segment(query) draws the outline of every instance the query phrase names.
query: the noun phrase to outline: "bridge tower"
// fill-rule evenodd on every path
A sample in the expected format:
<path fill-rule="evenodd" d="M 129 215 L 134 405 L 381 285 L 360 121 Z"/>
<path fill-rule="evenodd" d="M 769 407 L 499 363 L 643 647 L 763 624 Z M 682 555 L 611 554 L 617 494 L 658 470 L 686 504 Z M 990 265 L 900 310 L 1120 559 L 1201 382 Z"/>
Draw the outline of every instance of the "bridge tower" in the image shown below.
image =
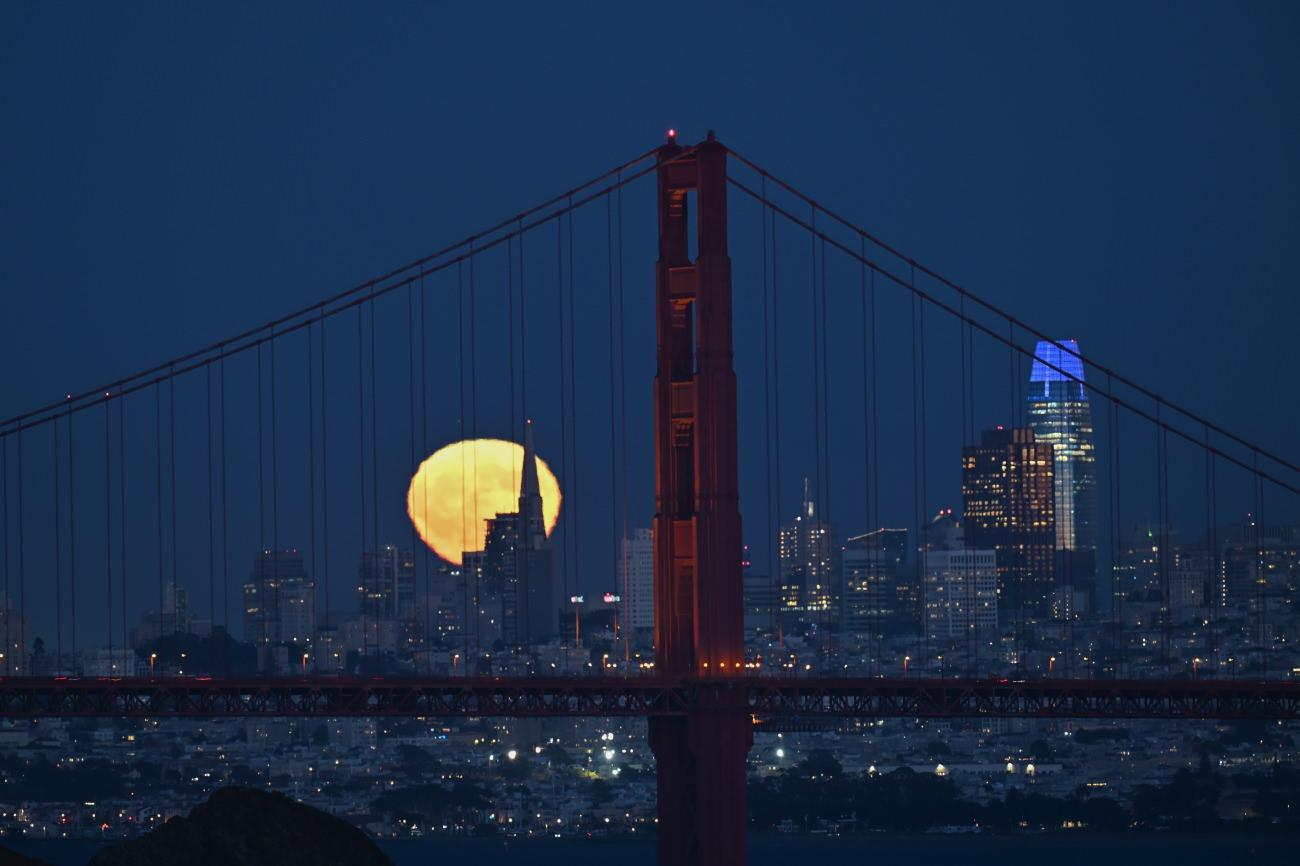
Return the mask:
<path fill-rule="evenodd" d="M 683 149 L 673 140 L 660 149 L 657 175 L 659 255 L 656 267 L 657 363 L 654 391 L 656 505 L 654 550 L 656 666 L 660 674 L 697 679 L 697 699 L 687 716 L 650 718 L 650 743 L 658 764 L 660 862 L 666 866 L 743 866 L 747 861 L 746 757 L 753 740 L 743 683 L 744 667 L 741 530 L 738 498 L 736 387 L 733 365 L 731 275 L 727 237 L 726 150 L 712 135 L 694 149 Z M 692 262 L 687 195 L 694 191 L 696 256 Z"/>

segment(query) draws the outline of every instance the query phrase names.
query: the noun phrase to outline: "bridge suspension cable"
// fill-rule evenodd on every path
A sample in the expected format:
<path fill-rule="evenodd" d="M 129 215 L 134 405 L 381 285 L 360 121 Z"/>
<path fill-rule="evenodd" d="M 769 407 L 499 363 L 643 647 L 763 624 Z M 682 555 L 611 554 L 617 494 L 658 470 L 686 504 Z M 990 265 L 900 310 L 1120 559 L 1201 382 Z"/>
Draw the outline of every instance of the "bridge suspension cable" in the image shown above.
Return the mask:
<path fill-rule="evenodd" d="M 907 255 L 897 248 L 833 210 L 733 149 L 728 148 L 728 153 L 763 179 L 770 180 L 792 196 L 833 220 L 848 230 L 988 312 L 1012 324 L 1039 340 L 1047 342 L 1062 352 L 1072 355 L 1073 351 L 1052 337 Z M 1086 363 L 1102 374 L 1182 416 L 1292 472 L 1300 473 L 1300 463 L 1281 456 L 1219 425 L 1107 366 L 1088 359 Z M 770 196 L 762 195 L 730 175 L 728 181 L 747 195 L 775 209 L 789 220 L 825 237 L 825 233 L 813 224 L 804 222 L 787 210 L 771 202 Z M 923 297 L 953 314 L 966 319 L 960 312 L 922 292 Z M 895 282 L 900 282 L 892 273 L 875 263 L 867 261 L 868 266 L 880 269 L 883 275 Z M 836 240 L 826 238 L 830 243 L 851 256 L 857 255 Z M 1051 368 L 1076 382 L 1075 377 L 1049 364 Z M 1107 396 L 1085 382 L 1078 383 L 1103 396 Z M 1186 434 L 1172 427 L 1177 435 L 1187 438 Z M 985 328 L 972 320 L 967 319 L 975 327 Z M 1265 479 L 1280 483 L 1265 473 Z"/>
<path fill-rule="evenodd" d="M 843 241 L 814 226 L 785 207 L 772 201 L 769 196 L 764 206 L 797 227 L 814 234 L 849 258 L 861 262 L 891 282 L 1006 346 L 1016 357 L 1032 359 L 1054 373 L 1129 411 L 1133 414 L 1199 448 L 1207 449 L 1220 458 L 1254 474 L 1284 490 L 1300 495 L 1300 480 L 1289 481 L 1256 465 L 1216 444 L 1208 445 L 1186 430 L 1173 424 L 1133 401 L 1116 395 L 1111 391 L 1103 392 L 1077 375 L 1049 359 L 1037 357 L 1034 348 L 1022 345 L 1014 337 L 1014 329 L 1022 330 L 1056 346 L 1069 356 L 1073 356 L 1072 350 L 948 281 L 909 259 L 903 260 L 1003 318 L 1013 332 L 1006 336 L 988 324 L 896 274 L 868 256 L 864 256 Z M 1106 367 L 1094 365 L 1103 374 L 1134 389 L 1141 395 L 1149 396 L 1158 406 L 1172 409 L 1198 425 L 1207 426 L 1222 437 L 1245 446 L 1252 455 L 1266 458 L 1280 467 L 1300 473 L 1299 466 L 1240 437 L 1132 382 Z M 729 175 L 728 183 L 755 201 L 764 201 L 759 191 Z M 846 226 L 869 237 L 865 232 L 845 222 Z M 1014 372 L 1012 378 L 1018 383 L 1021 377 Z M 819 212 L 828 213 L 825 209 L 818 206 Z"/>

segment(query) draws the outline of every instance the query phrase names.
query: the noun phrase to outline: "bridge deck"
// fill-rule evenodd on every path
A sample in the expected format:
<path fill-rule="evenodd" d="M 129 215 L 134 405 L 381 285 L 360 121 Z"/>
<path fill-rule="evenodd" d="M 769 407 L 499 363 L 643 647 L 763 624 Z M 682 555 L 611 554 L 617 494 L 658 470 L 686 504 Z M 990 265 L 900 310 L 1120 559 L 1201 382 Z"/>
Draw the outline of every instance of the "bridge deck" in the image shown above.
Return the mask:
<path fill-rule="evenodd" d="M 595 717 L 677 715 L 696 703 L 715 703 L 718 697 L 745 689 L 747 706 L 758 722 L 766 718 L 897 717 L 969 717 L 1191 719 L 1300 719 L 1300 681 L 1190 680 L 1011 680 L 983 679 L 746 677 L 729 678 L 493 677 L 319 677 L 291 678 L 0 678 L 0 717 L 12 719 L 50 717 L 224 717 L 257 716 L 320 717 L 367 716 L 458 717 L 562 715 Z"/>

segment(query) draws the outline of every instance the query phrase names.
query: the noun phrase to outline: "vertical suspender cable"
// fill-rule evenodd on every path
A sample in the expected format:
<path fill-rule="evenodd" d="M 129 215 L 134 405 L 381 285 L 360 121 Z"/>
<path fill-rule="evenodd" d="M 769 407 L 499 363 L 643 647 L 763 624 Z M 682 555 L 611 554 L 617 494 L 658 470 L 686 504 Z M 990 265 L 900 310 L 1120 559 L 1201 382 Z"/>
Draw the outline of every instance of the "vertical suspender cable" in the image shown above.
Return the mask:
<path fill-rule="evenodd" d="M 524 225 L 521 217 L 518 223 L 518 240 L 519 274 L 518 282 L 520 321 L 519 329 L 520 337 L 520 388 L 521 422 L 528 423 L 527 381 L 528 377 L 527 348 L 526 344 L 527 322 L 525 292 Z M 524 632 L 527 645 L 532 646 L 531 617 L 526 613 L 524 620 L 525 625 Z M 527 560 L 525 556 L 525 569 L 524 596 L 527 603 L 531 598 Z M 541 530 L 545 531 L 545 519 Z"/>
<path fill-rule="evenodd" d="M 924 672 L 925 657 L 919 650 L 924 636 L 928 630 L 928 615 L 926 594 L 925 547 L 923 538 L 924 518 L 920 487 L 920 463 L 923 458 L 920 443 L 920 397 L 918 375 L 920 365 L 918 357 L 917 333 L 917 306 L 919 301 L 913 293 L 910 297 L 910 347 L 912 366 L 911 374 L 912 396 L 912 447 L 913 511 L 917 535 L 911 547 L 915 553 L 915 588 L 918 594 L 919 608 L 919 629 L 913 651 L 919 658 Z"/>
<path fill-rule="evenodd" d="M 4 561 L 3 567 L 5 634 L 4 654 L 6 675 L 13 675 L 13 645 L 11 635 L 11 622 L 13 618 L 13 607 L 10 589 L 10 531 L 8 484 L 8 436 L 0 437 L 0 485 L 3 489 L 3 527 Z"/>
<path fill-rule="evenodd" d="M 768 222 L 769 216 L 766 195 L 766 175 L 761 175 L 762 198 L 759 215 L 761 231 L 763 314 L 764 417 L 764 438 L 765 454 L 764 469 L 766 496 L 765 518 L 767 538 L 765 559 L 768 572 L 768 604 L 769 634 L 776 634 L 777 562 L 777 535 L 773 507 L 772 463 L 771 362 L 769 347 L 770 324 L 768 272 Z"/>
<path fill-rule="evenodd" d="M 415 446 L 415 373 L 414 310 L 414 283 L 408 283 L 407 288 L 408 359 L 409 458 L 409 470 L 413 478 L 418 468 Z M 416 539 L 415 525 L 413 521 L 407 521 L 410 525 L 410 549 L 412 570 L 414 571 L 414 563 Z M 403 567 L 405 560 L 400 556 L 400 552 L 394 552 L 398 555 L 395 564 L 395 588 L 396 584 L 397 570 Z M 414 668 L 419 672 L 418 660 Z M 414 584 L 414 573 L 411 580 Z M 427 632 L 424 637 L 427 642 Z"/>
<path fill-rule="evenodd" d="M 229 648 L 232 638 L 229 619 L 229 582 L 228 501 L 227 492 L 228 486 L 226 420 L 226 380 L 225 357 L 223 352 L 220 364 L 220 434 L 221 456 L 221 534 L 223 591 L 222 622 L 226 632 L 226 673 L 229 674 Z M 248 641 L 249 635 L 243 635 L 244 640 Z"/>
<path fill-rule="evenodd" d="M 272 505 L 271 509 L 272 531 L 272 564 L 274 612 L 275 617 L 272 638 L 278 644 L 284 642 L 286 638 L 282 631 L 282 609 L 280 599 L 280 569 L 281 553 L 278 530 L 278 409 L 276 347 L 273 331 L 268 346 L 270 364 L 270 403 L 271 489 Z"/>
<path fill-rule="evenodd" d="M 327 394 L 326 318 L 323 314 L 320 318 L 320 347 L 319 351 L 321 408 L 320 413 L 321 437 L 321 461 L 322 469 L 321 480 L 322 492 L 321 503 L 322 509 L 321 516 L 322 558 L 321 580 L 323 584 L 325 605 L 323 620 L 325 631 L 330 629 L 331 600 L 329 568 L 329 546 L 330 534 L 328 518 L 329 514 L 328 480 L 330 475 L 327 442 L 327 435 L 329 427 L 327 411 Z M 340 667 L 328 658 L 326 662 L 332 672 Z M 335 635 L 331 635 L 331 646 L 336 645 Z"/>
<path fill-rule="evenodd" d="M 105 606 L 108 643 L 109 672 L 115 671 L 112 601 L 112 529 L 111 506 L 112 479 L 111 466 L 111 420 L 110 405 L 106 395 L 104 406 L 104 460 L 105 482 L 105 577 L 106 587 Z M 6 542 L 6 573 L 8 547 Z M 7 587 L 6 588 L 6 605 L 8 604 Z M 6 654 L 10 651 L 6 646 Z"/>
<path fill-rule="evenodd" d="M 777 570 L 781 573 L 780 550 L 780 529 L 782 497 L 781 425 L 782 417 L 780 398 L 781 369 L 779 350 L 779 337 L 781 318 L 779 311 L 778 274 L 778 250 L 776 213 L 772 209 L 770 216 L 772 251 L 772 342 L 773 364 L 773 444 L 775 489 L 774 512 L 776 516 L 777 536 L 774 542 L 777 546 Z M 778 645 L 783 646 L 784 610 L 785 595 L 790 591 L 785 587 L 785 575 L 781 574 L 778 579 L 779 594 L 772 602 L 782 608 L 776 617 Z"/>
<path fill-rule="evenodd" d="M 76 498 L 75 479 L 75 463 L 73 443 L 74 429 L 71 407 L 69 405 L 68 420 L 68 490 L 69 508 L 69 570 L 70 610 L 70 649 L 71 653 L 70 664 L 72 672 L 76 673 L 77 657 L 76 580 L 76 551 L 75 502 Z"/>
<path fill-rule="evenodd" d="M 1111 464 L 1111 492 L 1113 499 L 1111 511 L 1112 609 L 1115 626 L 1116 655 L 1115 667 L 1117 676 L 1123 676 L 1126 645 L 1124 610 L 1126 587 L 1121 587 L 1117 592 L 1115 586 L 1120 547 L 1122 527 L 1120 485 L 1121 474 L 1120 467 L 1121 452 L 1120 447 L 1120 422 L 1119 407 L 1112 396 L 1108 403 L 1112 457 Z M 1108 395 L 1113 395 L 1113 379 L 1108 373 Z"/>
<path fill-rule="evenodd" d="M 1260 658 L 1260 679 L 1268 679 L 1268 661 L 1267 606 L 1268 602 L 1267 585 L 1267 572 L 1263 544 L 1263 481 L 1258 468 L 1259 456 L 1258 449 L 1252 447 L 1254 496 L 1254 541 L 1255 545 L 1254 570 L 1257 600 L 1257 648 Z"/>
<path fill-rule="evenodd" d="M 870 455 L 872 440 L 870 425 L 868 348 L 868 318 L 867 275 L 865 238 L 859 235 L 859 251 L 861 330 L 863 457 L 863 516 L 864 534 L 871 532 L 871 486 L 876 480 L 870 472 Z M 863 595 L 868 606 L 868 675 L 874 677 L 876 669 L 875 638 L 875 575 L 871 556 L 866 556 L 862 561 L 864 568 L 856 577 L 859 586 L 852 593 Z M 850 592 L 846 572 L 840 589 L 847 601 Z M 854 609 L 864 602 L 864 598 L 854 597 Z M 844 624 L 847 632 L 849 623 L 847 616 Z M 852 620 L 857 626 L 857 617 Z"/>
<path fill-rule="evenodd" d="M 129 646 L 127 616 L 127 543 L 126 479 L 125 462 L 126 454 L 125 443 L 126 439 L 124 418 L 125 398 L 124 394 L 118 398 L 119 456 L 118 460 L 120 513 L 119 517 L 121 588 L 120 598 L 122 623 L 123 675 L 130 675 L 134 673 L 133 668 L 128 666 L 129 656 Z"/>
<path fill-rule="evenodd" d="M 471 241 L 469 256 L 468 281 L 469 311 L 470 363 L 469 368 L 470 380 L 471 465 L 473 508 L 473 529 L 476 541 L 484 531 L 480 516 L 477 463 L 478 434 L 477 421 L 477 355 L 476 283 L 475 252 Z M 476 653 L 482 655 L 482 616 L 483 612 L 481 578 L 481 571 L 476 568 L 475 574 L 476 630 Z"/>
<path fill-rule="evenodd" d="M 17 432 L 17 483 L 18 525 L 17 529 L 18 543 L 19 609 L 20 637 L 24 652 L 26 650 L 25 579 L 25 520 L 24 497 L 23 431 L 20 426 Z M 23 672 L 20 657 L 19 666 L 19 673 Z M 28 667 L 29 675 L 36 673 Z"/>
<path fill-rule="evenodd" d="M 821 368 L 823 401 L 822 446 L 822 522 L 825 534 L 826 555 L 825 564 L 825 578 L 828 601 L 825 617 L 826 627 L 827 664 L 830 659 L 832 633 L 837 619 L 842 623 L 842 591 L 837 604 L 833 565 L 833 550 L 834 544 L 831 479 L 829 466 L 831 461 L 830 433 L 831 421 L 829 378 L 829 353 L 830 333 L 828 319 L 828 294 L 826 256 L 826 245 L 824 237 L 819 240 L 821 260 L 821 342 L 822 359 Z M 837 617 L 837 606 L 841 615 Z"/>
<path fill-rule="evenodd" d="M 380 541 L 379 530 L 378 460 L 379 442 L 377 428 L 377 348 L 376 329 L 377 301 L 372 298 L 370 305 L 370 389 L 371 411 L 371 488 L 372 503 L 371 512 L 372 528 L 371 539 L 373 547 L 372 558 L 372 578 L 377 585 L 381 585 L 380 577 L 381 573 L 380 558 L 383 546 Z M 381 607 L 371 613 L 375 628 L 375 648 L 377 660 L 382 664 L 381 623 L 385 615 Z M 372 591 L 376 604 L 382 606 L 383 600 L 379 591 Z M 396 570 L 398 563 L 394 561 L 394 590 L 396 585 Z"/>
<path fill-rule="evenodd" d="M 421 421 L 421 464 L 429 452 L 428 427 L 427 322 L 426 314 L 427 304 L 424 274 L 420 275 L 420 379 Z M 426 647 L 430 641 L 432 621 L 431 615 L 432 593 L 430 567 L 430 551 L 427 544 L 421 544 L 424 570 L 425 598 L 424 603 L 424 631 Z M 423 514 L 427 515 L 429 511 L 429 490 L 430 484 L 423 484 Z M 431 664 L 428 672 L 432 673 Z"/>
<path fill-rule="evenodd" d="M 1217 674 L 1218 667 L 1217 616 L 1216 609 L 1218 602 L 1217 582 L 1218 570 L 1216 513 L 1215 471 L 1215 456 L 1212 450 L 1209 426 L 1205 425 L 1203 429 L 1204 439 L 1205 475 L 1206 539 L 1208 566 L 1207 580 L 1203 591 L 1208 608 L 1209 643 L 1206 661 Z"/>
<path fill-rule="evenodd" d="M 362 626 L 362 672 L 368 668 L 370 659 L 365 657 L 369 650 L 369 627 L 370 599 L 373 593 L 374 573 L 377 564 L 372 556 L 369 561 L 369 571 L 365 567 L 367 563 L 366 473 L 365 444 L 364 355 L 363 324 L 363 305 L 358 304 L 357 309 L 358 439 L 358 461 L 359 477 L 358 496 L 361 548 L 358 562 L 362 566 L 359 585 Z"/>
<path fill-rule="evenodd" d="M 213 464 L 215 457 L 213 441 L 212 394 L 212 367 L 209 363 L 205 366 L 206 392 L 205 406 L 207 457 L 207 508 L 209 590 L 209 614 L 212 623 L 216 624 L 215 593 L 215 542 L 214 519 L 214 479 Z"/>
<path fill-rule="evenodd" d="M 610 453 L 610 513 L 611 577 L 617 580 L 619 568 L 618 549 L 618 509 L 616 413 L 614 307 L 613 223 L 612 198 L 608 191 L 605 196 L 607 231 L 607 283 L 609 380 L 609 431 Z"/>
<path fill-rule="evenodd" d="M 461 471 L 461 499 L 460 503 L 462 563 L 462 594 L 464 603 L 462 633 L 464 674 L 468 677 L 469 669 L 470 606 L 471 594 L 468 570 L 471 564 L 462 557 L 468 550 L 468 540 L 466 530 L 466 425 L 464 351 L 464 303 L 463 264 L 458 260 L 457 267 L 458 376 Z M 474 601 L 477 607 L 477 597 Z"/>
<path fill-rule="evenodd" d="M 56 632 L 56 642 L 57 652 L 55 674 L 63 674 L 62 588 L 61 571 L 61 521 L 60 488 L 61 484 L 60 455 L 57 415 L 52 422 L 52 436 L 54 476 L 53 497 L 54 557 Z"/>
<path fill-rule="evenodd" d="M 568 464 L 567 403 L 567 378 L 565 320 L 563 211 L 556 216 L 556 278 L 557 348 L 560 389 L 560 469 L 561 483 L 567 487 L 569 483 Z M 563 525 L 561 542 L 562 604 L 570 598 L 569 578 L 570 520 L 566 518 Z M 565 622 L 568 618 L 562 618 L 561 623 Z M 568 495 L 572 501 L 572 492 Z"/>
<path fill-rule="evenodd" d="M 512 608 L 516 615 L 513 624 L 513 640 L 510 650 L 514 652 L 528 648 L 528 557 L 526 550 L 528 534 L 523 508 L 520 508 L 519 519 L 515 525 L 515 545 L 520 552 L 515 561 L 515 585 L 506 588 L 515 598 Z M 507 341 L 510 345 L 510 437 L 513 442 L 522 442 L 523 438 L 515 424 L 515 254 L 511 237 L 506 237 L 506 294 L 511 296 L 506 311 L 506 327 Z M 520 476 L 515 476 L 515 463 L 510 463 L 510 483 L 512 492 L 520 492 L 519 480 L 526 468 L 520 463 Z M 520 220 L 516 230 L 523 230 L 524 222 Z M 523 320 L 523 309 L 520 309 L 520 319 Z"/>
<path fill-rule="evenodd" d="M 258 616 L 260 627 L 259 667 L 268 644 L 266 580 L 267 555 L 265 539 L 265 496 L 263 410 L 264 406 L 262 364 L 263 349 L 260 341 L 257 348 L 257 375 L 258 485 L 259 518 L 258 525 L 259 546 L 257 559 L 256 588 Z"/>
<path fill-rule="evenodd" d="M 165 619 L 165 588 L 163 521 L 163 478 L 161 432 L 161 383 L 156 383 L 155 388 L 155 449 L 157 540 L 158 600 L 158 637 L 162 636 Z"/>
<path fill-rule="evenodd" d="M 178 554 L 177 531 L 175 422 L 175 374 L 173 369 L 169 369 L 168 383 L 169 387 L 168 405 L 169 409 L 169 449 L 170 513 L 171 547 L 171 565 L 172 615 L 173 635 L 179 631 L 180 607 L 178 601 Z"/>
<path fill-rule="evenodd" d="M 318 572 L 316 522 L 316 475 L 315 428 L 316 424 L 315 401 L 315 357 L 313 331 L 313 322 L 309 321 L 306 328 L 306 354 L 308 385 L 308 476 L 310 568 L 310 576 L 312 583 L 312 608 L 313 616 L 310 622 L 313 632 L 317 629 L 315 613 L 319 595 L 317 589 Z M 317 634 L 312 634 L 307 637 L 311 642 L 313 654 L 313 667 L 318 670 L 320 665 L 319 651 L 320 643 Z"/>
<path fill-rule="evenodd" d="M 814 458 L 812 503 L 819 502 L 822 492 L 822 428 L 823 424 L 820 365 L 822 357 L 820 347 L 820 324 L 818 300 L 816 207 L 811 208 L 810 254 L 810 306 L 812 333 L 812 384 L 814 435 Z M 807 622 L 823 631 L 826 625 L 823 604 L 826 600 L 825 574 L 820 560 L 821 546 L 820 525 L 826 518 L 818 507 L 815 521 L 810 513 L 801 515 L 807 522 L 805 530 L 809 549 L 802 552 L 805 570 L 805 609 Z M 826 659 L 825 636 L 819 633 L 817 643 L 819 666 L 824 674 Z M 815 573 L 807 573 L 815 567 Z"/>
<path fill-rule="evenodd" d="M 870 491 L 871 510 L 870 515 L 875 517 L 875 522 L 868 521 L 867 531 L 878 522 L 883 530 L 880 504 L 881 476 L 879 470 L 879 448 L 880 438 L 878 422 L 878 376 L 876 326 L 876 271 L 873 267 L 869 272 L 870 330 L 869 334 L 871 377 L 871 418 L 870 423 L 871 475 L 875 482 Z M 872 602 L 875 619 L 873 623 L 873 633 L 876 643 L 876 656 L 879 661 L 883 651 L 883 636 L 879 615 L 881 608 L 880 590 L 885 554 L 883 547 L 884 537 L 882 533 L 876 544 L 874 567 L 878 569 L 872 576 L 872 595 L 876 596 Z"/>
<path fill-rule="evenodd" d="M 919 411 L 919 440 L 920 444 L 919 483 L 921 521 L 928 519 L 928 473 L 927 469 L 928 449 L 927 395 L 925 315 L 926 309 L 925 301 L 916 295 L 916 277 L 915 264 L 912 262 L 910 283 L 914 296 L 918 297 L 917 304 L 918 336 L 919 341 L 917 359 L 918 366 L 917 373 L 920 388 Z M 930 649 L 930 640 L 929 629 L 924 629 L 926 666 Z M 924 585 L 925 563 L 918 563 L 922 577 L 922 598 L 924 602 Z M 918 527 L 924 527 L 924 522 L 918 523 Z M 929 546 L 927 541 L 924 545 L 927 550 Z M 923 602 L 923 620 L 925 610 Z"/>
<path fill-rule="evenodd" d="M 980 600 L 975 582 L 974 565 L 968 544 L 962 547 L 962 588 L 961 603 L 969 603 L 968 615 L 969 621 L 966 625 L 966 675 L 972 677 L 977 666 L 978 642 L 977 634 L 979 618 Z M 968 370 L 967 342 L 970 337 L 966 316 L 964 295 L 959 295 L 959 313 L 961 372 L 961 436 L 963 453 L 969 444 L 967 435 L 970 409 L 968 403 Z"/>
<path fill-rule="evenodd" d="M 527 529 L 521 508 L 515 530 L 516 563 L 513 584 L 501 587 L 502 592 L 513 598 L 513 602 L 504 605 L 504 610 L 512 610 L 513 622 L 503 616 L 503 630 L 510 641 L 508 650 L 513 660 L 527 643 L 523 638 L 525 617 L 520 610 L 526 598 L 527 556 L 523 553 Z M 506 235 L 505 256 L 507 268 L 507 296 L 506 315 L 508 352 L 509 410 L 509 437 L 512 442 L 523 442 L 516 423 L 516 366 L 514 332 L 514 269 L 513 236 Z M 510 469 L 511 475 L 511 489 L 517 495 L 520 489 L 518 477 L 512 460 Z M 521 584 L 524 588 L 521 594 Z"/>
<path fill-rule="evenodd" d="M 618 246 L 619 360 L 619 401 L 621 452 L 621 484 L 623 495 L 621 500 L 622 528 L 622 566 L 624 575 L 623 598 L 624 659 L 626 664 L 630 664 L 630 650 L 632 629 L 630 603 L 630 581 L 628 555 L 628 448 L 626 402 L 626 366 L 625 315 L 626 303 L 624 257 L 624 222 L 622 170 L 618 174 L 617 196 L 618 226 L 617 242 Z"/>
<path fill-rule="evenodd" d="M 569 380 L 571 385 L 569 430 L 571 438 L 570 453 L 572 460 L 572 473 L 574 542 L 573 551 L 574 591 L 579 596 L 582 592 L 581 567 L 581 547 L 579 492 L 578 428 L 576 415 L 577 391 L 576 364 L 576 337 L 577 323 L 575 311 L 575 280 L 574 238 L 572 201 L 570 197 L 568 231 L 569 287 Z M 575 633 L 575 648 L 577 645 L 577 637 Z"/>
<path fill-rule="evenodd" d="M 1161 426 L 1161 407 L 1158 400 L 1155 407 L 1155 449 L 1157 508 L 1157 519 L 1156 536 L 1158 549 L 1156 559 L 1157 575 L 1160 586 L 1161 651 L 1167 675 L 1170 667 L 1169 624 L 1172 612 L 1169 581 L 1166 566 L 1167 548 L 1164 488 L 1164 477 L 1166 466 L 1163 431 Z"/>
<path fill-rule="evenodd" d="M 1018 675 L 1023 676 L 1021 652 L 1023 627 L 1024 589 L 1023 557 L 1013 553 L 1008 559 L 1018 563 L 1016 573 L 1012 574 L 1010 567 L 1006 571 L 1007 578 L 1014 580 L 1014 606 L 1015 628 L 1014 635 L 1015 667 Z M 1009 404 L 1008 428 L 1014 431 L 1018 415 L 1017 396 L 1018 387 L 1015 333 L 1015 321 L 1009 321 L 1008 326 Z"/>

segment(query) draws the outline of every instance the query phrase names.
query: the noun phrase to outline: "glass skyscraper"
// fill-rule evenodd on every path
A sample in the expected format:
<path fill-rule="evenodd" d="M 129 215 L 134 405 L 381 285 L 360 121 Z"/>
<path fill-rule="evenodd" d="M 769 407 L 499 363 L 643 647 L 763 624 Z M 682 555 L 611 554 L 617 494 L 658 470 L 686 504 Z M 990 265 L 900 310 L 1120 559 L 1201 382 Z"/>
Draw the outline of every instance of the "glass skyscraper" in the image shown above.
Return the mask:
<path fill-rule="evenodd" d="M 1086 388 L 1084 367 L 1076 340 L 1059 340 L 1057 344 L 1041 340 L 1037 345 L 1031 370 L 1028 403 L 1029 425 L 1038 441 L 1052 444 L 1054 456 L 1057 567 L 1058 579 L 1074 585 L 1077 603 L 1085 608 L 1092 602 L 1092 588 L 1096 572 L 1097 532 L 1097 472 L 1093 422 Z"/>

